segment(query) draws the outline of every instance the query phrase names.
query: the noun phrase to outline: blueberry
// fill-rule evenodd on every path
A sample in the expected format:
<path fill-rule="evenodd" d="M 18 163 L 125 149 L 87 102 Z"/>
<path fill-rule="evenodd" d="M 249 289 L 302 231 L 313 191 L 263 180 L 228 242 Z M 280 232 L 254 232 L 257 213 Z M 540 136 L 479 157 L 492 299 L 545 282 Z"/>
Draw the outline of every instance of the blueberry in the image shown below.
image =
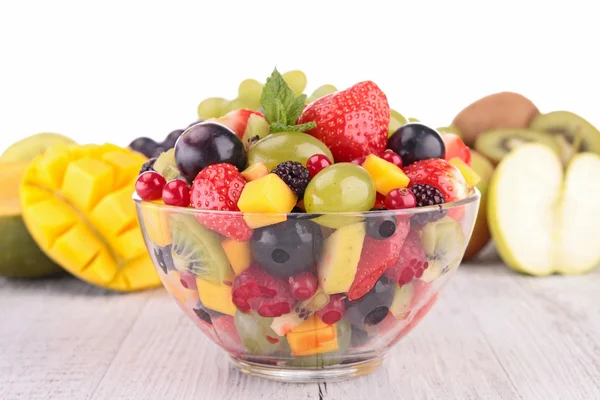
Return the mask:
<path fill-rule="evenodd" d="M 399 128 L 388 140 L 387 148 L 400 155 L 403 165 L 407 166 L 417 161 L 435 158 L 444 158 L 445 154 L 445 146 L 441 136 L 437 131 L 425 125 L 418 123 L 409 123 Z"/>
<path fill-rule="evenodd" d="M 366 220 L 366 233 L 372 238 L 378 240 L 384 240 L 392 236 L 396 232 L 397 222 L 395 215 L 391 213 L 379 213 L 382 215 L 377 215 L 369 216 Z"/>
<path fill-rule="evenodd" d="M 178 169 L 185 177 L 190 184 L 199 172 L 207 166 L 220 163 L 228 163 L 233 165 L 241 171 L 246 167 L 247 155 L 242 142 L 233 131 L 226 127 L 217 123 L 211 122 L 204 122 L 192 126 L 177 141 L 175 147 L 175 158 Z"/>
<path fill-rule="evenodd" d="M 148 158 L 153 157 L 155 151 L 158 145 L 153 139 L 146 137 L 141 137 L 132 141 L 129 145 L 131 149 L 140 153 L 144 155 Z"/>
<path fill-rule="evenodd" d="M 393 300 L 396 283 L 387 277 L 383 275 L 368 293 L 358 300 L 354 301 L 347 301 L 344 317 L 355 326 L 360 327 L 367 327 L 376 325 L 383 321 L 387 315 Z"/>
<path fill-rule="evenodd" d="M 278 278 L 288 278 L 306 272 L 312 271 L 320 255 L 323 241 L 321 229 L 318 225 L 308 220 L 300 219 L 290 219 L 284 222 L 256 229 L 251 240 L 251 250 L 258 265 L 271 275 Z"/>

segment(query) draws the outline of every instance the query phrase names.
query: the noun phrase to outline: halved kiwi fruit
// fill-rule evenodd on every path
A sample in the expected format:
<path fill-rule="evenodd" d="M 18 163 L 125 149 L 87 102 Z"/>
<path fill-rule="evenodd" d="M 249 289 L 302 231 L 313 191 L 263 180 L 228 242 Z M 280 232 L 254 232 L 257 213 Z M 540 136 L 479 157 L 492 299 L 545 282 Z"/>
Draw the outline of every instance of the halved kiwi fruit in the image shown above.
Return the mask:
<path fill-rule="evenodd" d="M 180 179 L 185 180 L 185 179 L 178 169 L 175 160 L 174 147 L 164 152 L 159 155 L 154 164 L 153 169 L 159 173 L 168 181 L 175 179 Z"/>
<path fill-rule="evenodd" d="M 199 278 L 215 283 L 220 284 L 226 281 L 233 281 L 234 274 L 217 235 L 200 224 L 193 215 L 177 214 L 169 214 L 168 219 L 168 225 L 172 238 L 172 248 L 171 248 L 173 263 L 176 269 L 181 272 L 187 272 Z"/>
<path fill-rule="evenodd" d="M 556 111 L 537 115 L 531 120 L 529 128 L 536 131 L 545 132 L 554 136 L 563 151 L 561 153 L 563 161 L 569 160 L 575 153 L 582 152 L 592 152 L 600 154 L 600 131 L 589 122 L 580 116 L 571 112 L 565 111 Z"/>
<path fill-rule="evenodd" d="M 475 150 L 483 155 L 495 164 L 498 164 L 502 158 L 515 148 L 523 144 L 531 142 L 536 142 L 547 145 L 560 156 L 563 152 L 561 147 L 552 134 L 533 130 L 516 128 L 506 128 L 493 130 L 480 134 L 477 138 L 475 144 Z"/>

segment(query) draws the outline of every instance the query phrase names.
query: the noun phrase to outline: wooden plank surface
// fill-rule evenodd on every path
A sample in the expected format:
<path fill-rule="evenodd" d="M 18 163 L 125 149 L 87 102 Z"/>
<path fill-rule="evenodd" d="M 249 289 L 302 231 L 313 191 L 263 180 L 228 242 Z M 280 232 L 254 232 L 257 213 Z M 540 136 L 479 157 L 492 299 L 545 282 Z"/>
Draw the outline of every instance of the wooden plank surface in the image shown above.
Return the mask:
<path fill-rule="evenodd" d="M 600 399 L 600 269 L 584 276 L 536 278 L 521 276 L 496 263 L 463 265 L 445 289 L 431 313 L 411 334 L 392 349 L 383 366 L 370 375 L 339 383 L 317 384 L 283 384 L 246 376 L 230 366 L 224 353 L 205 338 L 162 289 L 129 295 L 110 294 L 69 277 L 31 282 L 0 280 L 0 399 L 92 399 L 96 400 L 139 399 L 369 399 L 544 399 Z"/>

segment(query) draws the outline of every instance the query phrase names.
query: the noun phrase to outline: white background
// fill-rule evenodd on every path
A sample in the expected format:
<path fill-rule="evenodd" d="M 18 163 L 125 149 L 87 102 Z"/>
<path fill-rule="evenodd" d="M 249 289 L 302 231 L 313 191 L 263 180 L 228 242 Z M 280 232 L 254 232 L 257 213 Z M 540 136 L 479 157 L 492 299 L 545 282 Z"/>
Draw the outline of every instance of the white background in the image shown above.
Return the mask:
<path fill-rule="evenodd" d="M 565 109 L 576 112 L 600 127 L 600 78 L 599 50 L 600 26 L 593 1 L 513 2 L 410 1 L 249 1 L 236 3 L 223 1 L 159 2 L 106 1 L 88 2 L 1 0 L 0 5 L 0 151 L 17 139 L 41 131 L 61 132 L 81 142 L 101 143 L 107 141 L 126 146 L 136 136 L 150 136 L 160 141 L 169 132 L 196 120 L 196 106 L 205 96 L 235 97 L 240 80 L 250 77 L 264 81 L 275 65 L 281 71 L 300 68 L 308 74 L 308 92 L 325 82 L 343 88 L 367 78 L 376 82 L 387 94 L 393 108 L 435 126 L 448 125 L 457 111 L 483 95 L 505 90 L 519 91 L 534 100 L 542 111 Z"/>

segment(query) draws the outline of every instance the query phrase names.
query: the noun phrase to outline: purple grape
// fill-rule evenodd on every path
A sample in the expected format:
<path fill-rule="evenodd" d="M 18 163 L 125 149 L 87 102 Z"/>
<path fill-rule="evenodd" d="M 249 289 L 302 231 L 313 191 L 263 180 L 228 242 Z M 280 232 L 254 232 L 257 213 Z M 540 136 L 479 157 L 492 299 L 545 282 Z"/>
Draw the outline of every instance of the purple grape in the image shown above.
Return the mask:
<path fill-rule="evenodd" d="M 234 165 L 241 171 L 246 167 L 247 155 L 242 142 L 233 131 L 226 127 L 217 123 L 211 122 L 205 122 L 194 125 L 186 130 L 176 143 L 175 148 L 175 159 L 179 170 L 185 177 L 190 184 L 201 170 L 210 165 L 221 163 L 228 163 Z"/>
<path fill-rule="evenodd" d="M 153 139 L 146 137 L 139 137 L 132 141 L 129 145 L 131 149 L 140 153 L 144 155 L 148 158 L 152 158 L 158 145 Z"/>
<path fill-rule="evenodd" d="M 177 140 L 181 135 L 184 131 L 185 130 L 177 129 L 179 130 L 175 130 L 168 134 L 164 141 L 159 145 L 163 147 L 169 149 L 174 147 Z"/>

